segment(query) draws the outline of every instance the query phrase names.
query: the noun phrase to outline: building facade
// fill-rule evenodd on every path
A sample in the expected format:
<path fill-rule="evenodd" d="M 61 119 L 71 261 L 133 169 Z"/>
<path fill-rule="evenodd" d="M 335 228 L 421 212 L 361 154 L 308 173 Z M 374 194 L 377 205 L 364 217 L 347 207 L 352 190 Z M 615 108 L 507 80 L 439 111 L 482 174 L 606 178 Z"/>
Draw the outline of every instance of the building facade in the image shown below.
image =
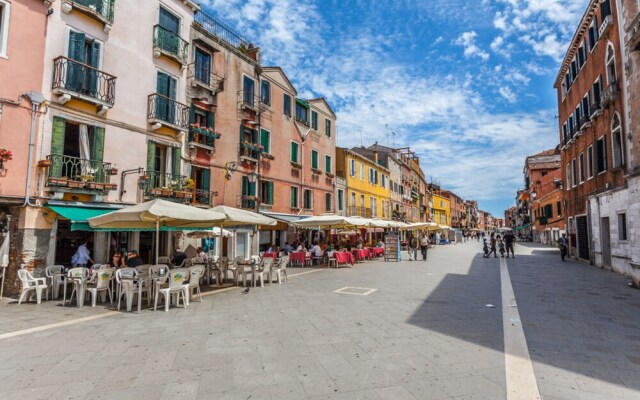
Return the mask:
<path fill-rule="evenodd" d="M 465 227 L 463 222 L 466 220 L 466 208 L 464 202 L 464 200 L 452 192 L 447 190 L 443 190 L 442 195 L 448 198 L 450 203 L 450 226 L 453 228 L 460 229 Z"/>

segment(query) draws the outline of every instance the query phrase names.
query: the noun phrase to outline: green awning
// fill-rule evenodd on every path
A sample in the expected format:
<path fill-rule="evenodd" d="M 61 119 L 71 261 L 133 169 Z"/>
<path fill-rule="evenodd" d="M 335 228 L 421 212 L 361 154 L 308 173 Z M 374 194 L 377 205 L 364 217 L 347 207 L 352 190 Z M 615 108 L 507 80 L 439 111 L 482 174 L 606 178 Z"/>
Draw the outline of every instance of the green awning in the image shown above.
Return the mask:
<path fill-rule="evenodd" d="M 49 205 L 48 208 L 49 208 L 61 216 L 71 221 L 71 230 L 74 231 L 80 230 L 81 231 L 88 231 L 92 230 L 87 221 L 90 218 L 99 216 L 116 210 L 112 208 L 95 208 L 85 207 L 59 206 Z"/>
<path fill-rule="evenodd" d="M 296 99 L 296 103 L 303 107 L 304 108 L 309 109 L 310 107 L 310 105 L 305 101 L 301 99 Z"/>
<path fill-rule="evenodd" d="M 516 229 L 513 230 L 520 230 L 528 228 L 533 224 L 529 223 L 524 225 L 514 228 Z"/>

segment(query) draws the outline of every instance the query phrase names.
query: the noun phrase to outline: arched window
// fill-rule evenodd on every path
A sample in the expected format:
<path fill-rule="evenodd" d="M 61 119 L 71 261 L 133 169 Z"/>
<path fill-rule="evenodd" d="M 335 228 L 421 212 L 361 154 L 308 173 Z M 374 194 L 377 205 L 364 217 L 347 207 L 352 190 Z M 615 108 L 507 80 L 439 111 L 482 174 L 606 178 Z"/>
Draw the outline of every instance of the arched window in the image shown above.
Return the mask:
<path fill-rule="evenodd" d="M 613 46 L 610 42 L 608 45 L 606 55 L 606 67 L 607 81 L 609 85 L 617 81 L 616 77 L 617 77 L 616 71 L 615 60 L 615 51 Z"/>
<path fill-rule="evenodd" d="M 619 167 L 623 166 L 624 162 L 624 144 L 619 114 L 615 113 L 612 120 L 611 127 L 611 136 L 613 163 L 613 168 Z"/>

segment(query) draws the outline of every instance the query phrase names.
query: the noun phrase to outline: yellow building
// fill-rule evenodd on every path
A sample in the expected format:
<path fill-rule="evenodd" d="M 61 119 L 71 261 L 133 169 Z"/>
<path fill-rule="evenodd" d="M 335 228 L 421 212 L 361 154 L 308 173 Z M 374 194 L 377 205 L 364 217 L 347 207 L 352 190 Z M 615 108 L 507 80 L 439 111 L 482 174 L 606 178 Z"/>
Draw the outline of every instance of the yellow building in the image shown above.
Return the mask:
<path fill-rule="evenodd" d="M 431 211 L 432 221 L 440 225 L 444 225 L 451 226 L 451 217 L 450 200 L 438 193 L 434 193 L 431 195 L 432 199 L 432 209 Z"/>
<path fill-rule="evenodd" d="M 346 216 L 360 216 L 368 218 L 374 217 L 385 219 L 391 219 L 390 170 L 378 163 L 378 152 L 365 148 L 356 148 L 350 149 L 336 148 L 336 171 L 338 176 L 346 178 Z"/>

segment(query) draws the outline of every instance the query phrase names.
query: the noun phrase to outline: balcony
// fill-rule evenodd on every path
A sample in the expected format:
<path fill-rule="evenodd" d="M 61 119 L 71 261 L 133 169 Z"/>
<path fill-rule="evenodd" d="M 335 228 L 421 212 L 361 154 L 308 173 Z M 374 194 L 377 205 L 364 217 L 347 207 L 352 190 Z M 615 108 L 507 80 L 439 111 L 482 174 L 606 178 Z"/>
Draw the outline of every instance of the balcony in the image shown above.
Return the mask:
<path fill-rule="evenodd" d="M 212 206 L 212 201 L 214 196 L 217 195 L 217 192 L 213 192 L 207 191 L 200 189 L 196 189 L 194 194 L 195 194 L 194 200 L 193 202 L 195 206 L 205 206 L 209 207 Z"/>
<path fill-rule="evenodd" d="M 210 148 L 214 147 L 214 141 L 220 138 L 221 134 L 213 129 L 214 128 L 203 127 L 193 124 L 189 125 L 188 140 L 190 144 L 195 144 L 203 146 Z"/>
<path fill-rule="evenodd" d="M 188 177 L 180 175 L 174 175 L 170 173 L 156 172 L 157 171 L 151 172 L 147 171 L 144 175 L 148 177 L 144 191 L 145 199 L 162 198 L 173 201 L 177 201 L 186 203 L 190 203 L 193 198 L 193 189 L 186 188 L 187 178 Z"/>
<path fill-rule="evenodd" d="M 619 89 L 616 81 L 611 81 L 605 90 L 603 91 L 602 96 L 602 106 L 605 107 L 610 103 L 614 102 L 619 96 L 620 95 L 620 91 Z"/>
<path fill-rule="evenodd" d="M 45 160 L 41 161 L 39 164 L 48 168 L 46 177 L 47 181 L 46 185 L 51 188 L 65 188 L 90 191 L 95 192 L 97 191 L 102 192 L 118 189 L 116 184 L 111 184 L 109 176 L 112 174 L 112 167 L 111 163 L 105 163 L 99 160 L 89 160 L 71 156 L 70 155 L 48 155 Z"/>
<path fill-rule="evenodd" d="M 260 145 L 256 143 L 242 142 L 239 147 L 239 156 L 241 160 L 254 162 L 258 162 L 260 158 L 260 154 L 264 151 L 264 148 Z"/>
<path fill-rule="evenodd" d="M 352 216 L 357 216 L 367 218 L 371 218 L 372 216 L 372 210 L 373 209 L 369 208 L 354 206 L 350 206 L 346 208 L 347 214 L 347 216 L 351 217 Z"/>
<path fill-rule="evenodd" d="M 114 6 L 115 0 L 65 0 L 62 6 L 62 11 L 68 14 L 74 9 L 90 17 L 95 19 L 104 24 L 104 28 L 103 29 L 106 34 L 110 32 L 114 19 Z"/>
<path fill-rule="evenodd" d="M 613 18 L 609 11 L 608 10 L 608 15 L 604 15 L 602 17 L 602 22 L 600 27 L 599 28 L 599 37 L 602 38 L 607 34 L 612 27 L 613 25 Z M 604 7 L 603 9 L 603 14 L 604 14 Z"/>
<path fill-rule="evenodd" d="M 150 124 L 152 124 L 152 129 L 156 130 L 163 126 L 165 126 L 180 131 L 186 131 L 189 125 L 189 107 L 165 96 L 156 93 L 148 96 L 148 112 L 147 119 Z"/>
<path fill-rule="evenodd" d="M 102 115 L 111 108 L 113 107 L 115 100 L 115 87 L 116 77 L 108 74 L 88 65 L 73 60 L 63 56 L 59 56 L 54 61 L 52 89 L 53 93 L 60 96 L 59 101 L 62 104 L 66 103 L 73 97 L 98 106 L 98 113 Z"/>
<path fill-rule="evenodd" d="M 590 108 L 591 112 L 591 120 L 593 120 L 599 116 L 603 113 L 601 104 L 599 99 L 593 104 L 592 104 Z"/>
<path fill-rule="evenodd" d="M 585 129 L 590 127 L 592 126 L 590 117 L 586 115 L 584 115 L 580 117 L 579 121 L 578 126 L 580 126 L 580 131 L 578 132 L 579 134 L 583 132 L 584 132 Z"/>
<path fill-rule="evenodd" d="M 225 24 L 200 10 L 194 17 L 194 24 L 198 25 L 207 32 L 212 35 L 220 41 L 236 50 L 254 61 L 259 61 L 259 51 L 257 47 L 253 47 L 249 42 Z"/>
<path fill-rule="evenodd" d="M 239 208 L 249 210 L 255 210 L 256 205 L 257 197 L 252 195 L 238 195 L 237 198 L 236 203 L 236 207 Z"/>
<path fill-rule="evenodd" d="M 188 49 L 188 42 L 175 33 L 164 28 L 159 25 L 154 25 L 154 56 L 157 58 L 164 55 L 183 66 L 187 64 L 189 52 Z"/>
<path fill-rule="evenodd" d="M 215 94 L 224 90 L 224 76 L 220 75 L 215 69 L 194 63 L 188 64 L 188 78 L 190 81 L 192 87 L 198 87 L 198 86 L 210 91 Z"/>

